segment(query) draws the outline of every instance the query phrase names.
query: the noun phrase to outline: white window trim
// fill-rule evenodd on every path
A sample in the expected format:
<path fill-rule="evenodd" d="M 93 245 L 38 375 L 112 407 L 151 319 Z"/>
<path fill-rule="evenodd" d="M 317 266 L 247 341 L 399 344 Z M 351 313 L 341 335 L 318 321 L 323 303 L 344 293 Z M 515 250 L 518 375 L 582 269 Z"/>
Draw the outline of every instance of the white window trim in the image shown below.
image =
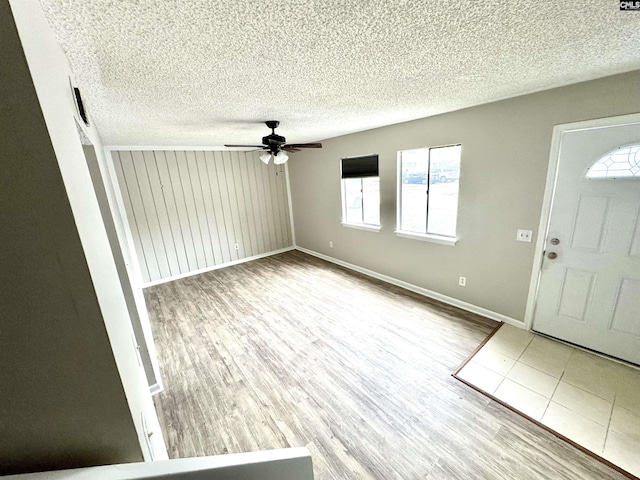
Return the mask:
<path fill-rule="evenodd" d="M 438 235 L 430 234 L 422 234 L 413 232 L 409 232 L 397 230 L 395 232 L 396 236 L 406 238 L 428 242 L 445 245 L 451 246 L 455 246 L 458 240 L 456 237 L 450 237 Z"/>
<path fill-rule="evenodd" d="M 340 223 L 346 227 L 364 230 L 369 231 L 379 232 L 381 228 L 381 225 L 348 222 L 345 220 L 346 214 L 346 199 L 344 183 L 344 179 L 341 178 L 340 184 L 341 186 L 341 217 L 342 219 Z M 362 188 L 362 201 L 364 201 L 364 192 Z M 379 176 L 376 178 L 380 178 Z"/>
<path fill-rule="evenodd" d="M 355 223 L 350 223 L 342 221 L 341 225 L 345 227 L 351 228 L 379 233 L 381 229 L 380 225 L 365 224 Z"/>
<path fill-rule="evenodd" d="M 402 231 L 398 229 L 394 231 L 396 236 L 434 243 L 451 246 L 455 246 L 458 240 L 458 237 L 450 237 L 433 234 Z M 402 185 L 401 181 L 402 163 L 402 150 L 398 150 L 397 155 L 396 184 L 396 220 L 397 228 L 400 228 L 402 205 L 401 207 Z M 449 144 L 436 147 L 425 147 L 419 149 L 424 149 L 429 150 L 433 148 L 438 148 L 461 145 L 462 144 Z M 429 170 L 427 173 L 427 181 L 430 189 L 430 157 L 429 159 Z M 458 230 L 457 222 L 459 211 L 459 202 L 456 211 L 456 234 Z"/>

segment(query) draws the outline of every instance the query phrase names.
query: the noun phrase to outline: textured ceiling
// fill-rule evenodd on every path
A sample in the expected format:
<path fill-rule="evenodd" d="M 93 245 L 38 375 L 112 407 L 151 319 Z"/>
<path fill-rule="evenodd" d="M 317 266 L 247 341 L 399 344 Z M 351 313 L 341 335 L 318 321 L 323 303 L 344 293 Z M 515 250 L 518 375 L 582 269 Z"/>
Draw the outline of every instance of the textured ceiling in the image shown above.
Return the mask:
<path fill-rule="evenodd" d="M 640 12 L 620 12 L 616 0 L 584 0 L 578 3 L 553 0 L 430 0 L 273 0 L 40 0 L 66 54 L 96 126 L 107 145 L 174 146 L 217 146 L 227 143 L 257 143 L 268 130 L 261 122 L 273 118 L 281 121 L 279 132 L 291 143 L 313 141 L 441 113 L 504 98 L 640 68 Z"/>

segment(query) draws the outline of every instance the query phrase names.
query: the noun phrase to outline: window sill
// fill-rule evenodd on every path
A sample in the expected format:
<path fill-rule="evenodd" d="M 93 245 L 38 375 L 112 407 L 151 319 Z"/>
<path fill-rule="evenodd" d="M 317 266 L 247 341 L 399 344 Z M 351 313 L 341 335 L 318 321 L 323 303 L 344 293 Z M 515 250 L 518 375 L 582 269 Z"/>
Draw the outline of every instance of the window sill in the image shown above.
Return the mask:
<path fill-rule="evenodd" d="M 422 234 L 411 232 L 395 231 L 396 236 L 417 240 L 434 243 L 451 246 L 455 246 L 457 242 L 457 238 L 452 237 L 448 237 L 430 234 Z"/>
<path fill-rule="evenodd" d="M 343 222 L 341 222 L 341 225 L 345 227 L 357 229 L 379 233 L 381 226 L 372 225 L 364 224 L 358 224 Z"/>

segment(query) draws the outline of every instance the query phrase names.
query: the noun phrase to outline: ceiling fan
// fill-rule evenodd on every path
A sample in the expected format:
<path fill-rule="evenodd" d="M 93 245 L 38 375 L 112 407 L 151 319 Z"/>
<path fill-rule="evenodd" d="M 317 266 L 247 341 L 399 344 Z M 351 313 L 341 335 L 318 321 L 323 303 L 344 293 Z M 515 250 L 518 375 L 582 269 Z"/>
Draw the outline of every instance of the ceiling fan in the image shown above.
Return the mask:
<path fill-rule="evenodd" d="M 278 127 L 280 122 L 275 120 L 265 121 L 268 128 L 272 129 L 272 133 L 262 138 L 262 145 L 225 145 L 225 147 L 258 148 L 265 150 L 265 153 L 260 155 L 260 160 L 267 164 L 273 155 L 274 164 L 284 164 L 289 158 L 285 152 L 293 153 L 299 151 L 303 148 L 322 148 L 322 143 L 286 144 L 286 138 L 275 133 L 275 129 Z"/>

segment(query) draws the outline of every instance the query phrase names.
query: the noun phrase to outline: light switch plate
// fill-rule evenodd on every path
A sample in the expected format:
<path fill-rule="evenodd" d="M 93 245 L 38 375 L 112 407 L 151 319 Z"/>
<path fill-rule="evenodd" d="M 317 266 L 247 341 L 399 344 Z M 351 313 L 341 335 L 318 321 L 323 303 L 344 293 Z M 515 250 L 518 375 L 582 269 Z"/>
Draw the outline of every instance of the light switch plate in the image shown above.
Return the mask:
<path fill-rule="evenodd" d="M 530 230 L 517 229 L 517 235 L 516 237 L 517 241 L 526 242 L 531 242 L 532 240 L 532 236 L 533 232 Z"/>

